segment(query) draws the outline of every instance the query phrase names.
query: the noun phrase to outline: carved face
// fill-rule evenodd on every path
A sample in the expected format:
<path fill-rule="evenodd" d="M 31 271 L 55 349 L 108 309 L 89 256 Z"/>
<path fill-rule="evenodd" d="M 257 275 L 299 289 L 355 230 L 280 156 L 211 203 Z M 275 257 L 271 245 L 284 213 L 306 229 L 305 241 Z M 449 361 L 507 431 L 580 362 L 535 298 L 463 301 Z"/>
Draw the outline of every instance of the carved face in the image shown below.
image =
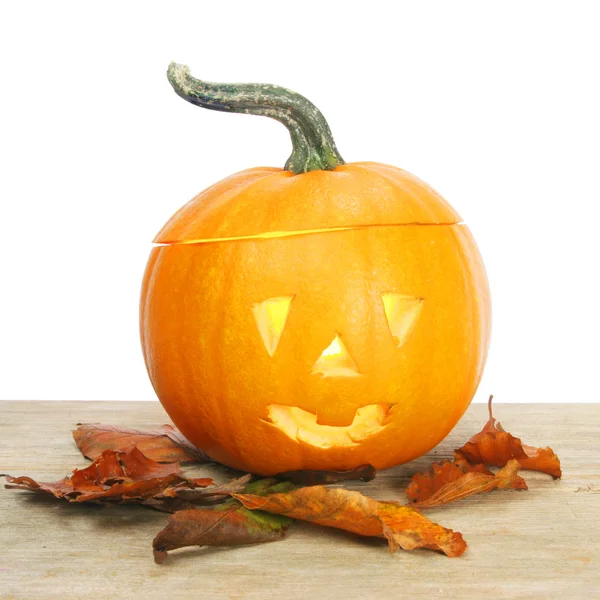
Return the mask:
<path fill-rule="evenodd" d="M 264 474 L 299 469 L 349 468 L 368 462 L 380 469 L 418 456 L 442 440 L 468 406 L 481 374 L 487 340 L 486 308 L 477 299 L 484 276 L 469 263 L 473 247 L 470 234 L 464 225 L 440 226 L 388 226 L 275 238 L 156 247 L 148 265 L 142 309 L 143 341 L 149 372 L 159 397 L 176 425 L 197 445 L 223 463 Z"/>
<path fill-rule="evenodd" d="M 352 417 L 351 422 L 338 426 L 322 424 L 318 420 L 324 411 L 311 412 L 299 407 L 276 404 L 268 404 L 268 420 L 291 438 L 317 447 L 352 446 L 359 444 L 367 438 L 381 431 L 386 425 L 386 419 L 391 407 L 390 403 L 364 405 L 357 408 Z M 391 339 L 396 347 L 402 346 L 412 331 L 423 304 L 423 298 L 407 296 L 396 292 L 382 292 L 381 297 L 381 305 L 376 309 L 383 310 Z M 274 357 L 291 309 L 295 296 L 283 296 L 266 300 L 253 306 L 253 310 L 259 333 L 269 355 Z M 364 376 L 338 333 L 332 331 L 333 340 L 321 353 L 313 365 L 310 374 L 317 377 L 330 378 L 333 384 L 341 378 L 356 378 Z M 388 333 L 383 331 L 382 337 Z"/>

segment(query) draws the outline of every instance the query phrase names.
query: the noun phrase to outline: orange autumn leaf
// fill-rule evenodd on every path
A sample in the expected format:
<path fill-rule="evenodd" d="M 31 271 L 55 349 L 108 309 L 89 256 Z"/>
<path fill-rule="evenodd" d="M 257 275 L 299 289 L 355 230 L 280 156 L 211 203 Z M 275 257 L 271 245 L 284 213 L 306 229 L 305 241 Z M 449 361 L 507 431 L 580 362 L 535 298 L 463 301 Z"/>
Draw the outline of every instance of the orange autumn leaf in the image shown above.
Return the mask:
<path fill-rule="evenodd" d="M 354 491 L 338 488 L 331 489 L 323 486 L 311 486 L 287 492 L 261 496 L 250 494 L 231 494 L 248 509 L 265 511 L 330 527 L 334 527 L 365 536 L 379 537 L 387 539 L 390 551 L 394 552 L 400 548 L 411 550 L 415 548 L 426 548 L 443 551 L 449 557 L 459 556 L 466 550 L 466 544 L 460 533 L 445 528 L 431 521 L 418 510 L 392 502 L 380 502 Z"/>
<path fill-rule="evenodd" d="M 138 430 L 104 424 L 78 424 L 78 428 L 72 432 L 76 444 L 83 455 L 93 460 L 99 457 L 105 450 L 124 451 L 135 445 L 149 458 L 158 462 L 170 463 L 203 462 L 211 460 L 208 456 L 196 448 L 176 429 L 170 425 L 164 425 L 154 430 Z"/>
<path fill-rule="evenodd" d="M 411 501 L 418 501 L 417 499 L 424 499 L 429 498 L 435 494 L 443 487 L 461 478 L 468 472 L 485 474 L 490 476 L 494 475 L 483 464 L 471 465 L 459 453 L 455 452 L 453 461 L 446 460 L 439 463 L 434 462 L 427 473 L 415 473 L 405 491 Z"/>
<path fill-rule="evenodd" d="M 407 495 L 412 505 L 421 508 L 428 508 L 456 501 L 475 494 L 489 492 L 495 489 L 505 489 L 526 490 L 527 486 L 523 478 L 517 474 L 520 467 L 518 460 L 511 459 L 496 475 L 489 471 L 482 465 L 469 465 L 462 457 L 458 456 L 454 462 L 433 463 L 430 472 L 426 474 L 420 473 L 415 474 L 406 490 Z"/>
<path fill-rule="evenodd" d="M 541 448 L 525 445 L 520 440 L 504 430 L 500 423 L 492 415 L 492 395 L 488 402 L 489 419 L 482 430 L 468 441 L 463 447 L 458 450 L 470 463 L 481 463 L 489 465 L 502 466 L 506 465 L 509 460 L 516 459 L 523 469 L 535 470 L 550 474 L 555 478 L 560 478 L 562 474 L 558 457 L 550 447 Z"/>
<path fill-rule="evenodd" d="M 191 487 L 203 487 L 212 484 L 212 479 L 185 479 L 181 474 L 179 464 L 161 464 L 146 457 L 136 446 L 125 452 L 106 450 L 88 467 L 80 470 L 75 469 L 71 476 L 53 483 L 39 482 L 27 476 L 15 477 L 4 475 L 8 483 L 7 488 L 25 489 L 49 493 L 58 498 L 64 498 L 72 502 L 99 501 L 120 502 L 150 498 L 164 491 L 170 486 L 186 483 Z"/>

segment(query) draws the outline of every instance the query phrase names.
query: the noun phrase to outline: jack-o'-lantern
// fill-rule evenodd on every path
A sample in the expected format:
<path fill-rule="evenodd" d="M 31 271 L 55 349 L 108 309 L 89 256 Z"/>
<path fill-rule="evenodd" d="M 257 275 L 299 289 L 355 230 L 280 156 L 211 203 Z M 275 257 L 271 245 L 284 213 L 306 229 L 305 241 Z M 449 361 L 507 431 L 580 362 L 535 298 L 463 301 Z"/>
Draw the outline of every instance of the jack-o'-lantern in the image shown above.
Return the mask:
<path fill-rule="evenodd" d="M 439 194 L 411 174 L 391 166 L 369 162 L 343 163 L 322 114 L 307 99 L 281 87 L 268 85 L 207 83 L 193 78 L 186 67 L 172 63 L 167 76 L 178 94 L 192 103 L 211 109 L 269 116 L 285 124 L 291 132 L 293 152 L 284 169 L 260 167 L 237 173 L 204 191 L 179 210 L 156 236 L 143 282 L 141 302 L 141 336 L 146 365 L 156 393 L 175 424 L 192 443 L 225 465 L 264 475 L 303 469 L 343 470 L 368 462 L 380 470 L 412 459 L 431 449 L 449 433 L 471 402 L 482 375 L 490 336 L 490 300 L 485 270 L 471 233 L 455 211 Z"/>

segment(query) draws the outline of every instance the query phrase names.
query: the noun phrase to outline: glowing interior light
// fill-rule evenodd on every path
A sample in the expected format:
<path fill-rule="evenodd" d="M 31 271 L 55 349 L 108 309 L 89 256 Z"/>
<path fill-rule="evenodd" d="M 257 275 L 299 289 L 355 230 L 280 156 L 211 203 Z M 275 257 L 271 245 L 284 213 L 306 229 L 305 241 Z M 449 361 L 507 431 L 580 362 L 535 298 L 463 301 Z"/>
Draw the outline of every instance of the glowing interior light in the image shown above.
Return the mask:
<path fill-rule="evenodd" d="M 360 374 L 355 363 L 340 338 L 336 335 L 334 339 L 328 347 L 324 350 L 319 358 L 313 366 L 312 373 L 323 375 L 324 377 L 341 376 L 359 376 Z"/>
<path fill-rule="evenodd" d="M 382 294 L 383 304 L 389 327 L 396 345 L 401 346 L 408 338 L 413 330 L 423 305 L 424 299 L 392 292 Z"/>
<path fill-rule="evenodd" d="M 341 343 L 337 335 L 332 342 L 323 352 L 321 356 L 323 357 L 332 356 L 341 356 L 343 353 Z"/>
<path fill-rule="evenodd" d="M 293 296 L 282 296 L 268 299 L 253 306 L 253 312 L 258 328 L 260 334 L 266 349 L 270 356 L 273 356 L 277 347 L 287 320 Z"/>

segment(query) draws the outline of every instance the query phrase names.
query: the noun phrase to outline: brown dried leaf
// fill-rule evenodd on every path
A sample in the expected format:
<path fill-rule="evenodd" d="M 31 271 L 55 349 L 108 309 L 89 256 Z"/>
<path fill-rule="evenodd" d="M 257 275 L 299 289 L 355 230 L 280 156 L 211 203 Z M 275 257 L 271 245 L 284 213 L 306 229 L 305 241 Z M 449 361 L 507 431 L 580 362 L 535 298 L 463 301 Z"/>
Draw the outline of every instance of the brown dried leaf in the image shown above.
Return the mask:
<path fill-rule="evenodd" d="M 68 495 L 73 493 L 73 488 L 70 484 L 70 477 L 63 480 L 51 483 L 38 482 L 27 476 L 20 476 L 16 477 L 6 474 L 0 474 L 0 476 L 5 477 L 8 483 L 3 486 L 7 489 L 27 489 L 33 491 L 40 491 L 52 494 L 59 499 L 64 497 L 68 499 Z"/>
<path fill-rule="evenodd" d="M 154 508 L 163 512 L 173 513 L 183 510 L 194 509 L 203 506 L 208 506 L 224 502 L 230 498 L 231 493 L 242 491 L 252 478 L 251 473 L 221 485 L 206 487 L 202 489 L 194 485 L 190 486 L 189 483 L 198 480 L 187 480 L 182 483 L 167 488 L 162 492 L 143 501 L 144 505 Z"/>
<path fill-rule="evenodd" d="M 285 472 L 280 474 L 279 477 L 286 479 L 298 485 L 305 485 L 309 486 L 330 484 L 348 480 L 361 480 L 367 482 L 375 478 L 376 474 L 375 468 L 371 464 L 366 464 L 347 471 L 328 471 L 306 470 Z"/>
<path fill-rule="evenodd" d="M 560 478 L 562 474 L 559 458 L 550 447 L 541 448 L 525 445 L 520 440 L 504 430 L 501 425 L 492 415 L 492 395 L 488 400 L 489 419 L 481 431 L 470 439 L 463 447 L 458 450 L 470 463 L 480 463 L 504 467 L 512 459 L 516 459 L 523 469 L 535 470 L 550 474 L 555 478 Z"/>
<path fill-rule="evenodd" d="M 18 477 L 4 475 L 9 484 L 6 488 L 26 489 L 48 493 L 60 498 L 65 498 L 71 502 L 102 501 L 117 503 L 128 501 L 138 501 L 150 498 L 162 492 L 172 485 L 186 485 L 192 488 L 208 486 L 213 483 L 211 479 L 186 479 L 181 474 L 179 464 L 160 464 L 146 457 L 136 446 L 125 452 L 106 450 L 87 468 L 80 470 L 75 469 L 71 476 L 52 483 L 38 482 L 26 476 Z"/>
<path fill-rule="evenodd" d="M 142 500 L 140 504 L 159 511 L 172 514 L 182 510 L 195 509 L 195 505 L 179 498 L 166 497 L 160 493 L 152 497 Z"/>
<path fill-rule="evenodd" d="M 428 508 L 456 501 L 472 495 L 491 491 L 495 489 L 511 489 L 522 490 L 527 489 L 526 481 L 517 474 L 520 467 L 519 461 L 511 460 L 496 474 L 491 473 L 482 465 L 469 465 L 460 456 L 456 461 L 452 462 L 433 463 L 430 472 L 426 474 L 418 473 L 414 475 L 406 491 L 412 506 L 416 506 L 420 508 Z"/>
<path fill-rule="evenodd" d="M 167 556 L 168 551 L 188 546 L 226 546 L 268 542 L 281 540 L 294 520 L 283 516 L 257 511 L 249 511 L 237 500 L 231 499 L 217 507 L 177 511 L 170 519 L 166 527 L 160 531 L 153 541 L 154 558 L 157 563 L 163 562 Z M 287 482 L 276 483 L 272 478 L 254 482 L 244 487 L 244 490 L 258 497 L 269 490 L 280 491 L 287 491 L 293 486 Z"/>
<path fill-rule="evenodd" d="M 100 456 L 104 450 L 123 451 L 128 449 L 135 445 L 149 458 L 158 462 L 169 463 L 206 462 L 211 460 L 208 456 L 194 446 L 176 429 L 170 425 L 164 425 L 154 430 L 145 431 L 102 424 L 78 424 L 78 428 L 72 432 L 75 441 L 82 454 L 88 458 L 94 460 Z"/>
<path fill-rule="evenodd" d="M 213 504 L 211 503 L 222 501 L 223 497 L 229 497 L 232 493 L 241 492 L 249 483 L 252 477 L 251 473 L 241 477 L 233 479 L 226 483 L 218 486 L 213 486 L 200 489 L 191 489 L 185 485 L 179 485 L 168 488 L 163 493 L 164 497 L 179 498 L 195 505 L 200 504 Z"/>
<path fill-rule="evenodd" d="M 276 515 L 267 515 L 268 518 L 261 518 L 238 503 L 234 505 L 227 504 L 214 509 L 200 509 L 180 510 L 170 517 L 167 525 L 153 540 L 154 557 L 157 563 L 163 562 L 168 551 L 188 546 L 227 546 L 278 541 L 284 537 L 292 520 Z"/>
<path fill-rule="evenodd" d="M 466 550 L 466 545 L 460 533 L 454 532 L 432 522 L 416 509 L 391 502 L 380 502 L 354 491 L 338 488 L 333 489 L 320 486 L 303 488 L 285 493 L 277 493 L 261 496 L 250 494 L 232 494 L 246 507 L 252 510 L 260 510 L 345 530 L 365 536 L 381 537 L 388 540 L 390 551 L 394 552 L 400 548 L 408 550 L 421 547 L 439 550 L 451 557 L 459 556 Z"/>

